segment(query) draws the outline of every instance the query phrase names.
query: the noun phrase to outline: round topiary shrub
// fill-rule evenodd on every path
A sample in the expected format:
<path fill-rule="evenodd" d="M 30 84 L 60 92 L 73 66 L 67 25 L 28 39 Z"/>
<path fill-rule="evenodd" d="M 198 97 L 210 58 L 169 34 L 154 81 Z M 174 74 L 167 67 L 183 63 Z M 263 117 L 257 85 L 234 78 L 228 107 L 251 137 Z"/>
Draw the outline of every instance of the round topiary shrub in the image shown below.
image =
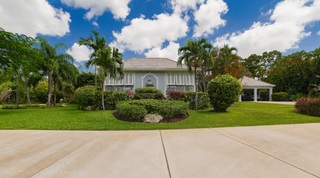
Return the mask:
<path fill-rule="evenodd" d="M 87 85 L 89 86 L 85 86 L 78 88 L 75 92 L 75 99 L 76 101 L 79 105 L 79 109 L 84 109 L 89 106 L 90 106 L 91 109 L 94 109 L 96 104 L 97 92 L 97 90 L 95 86 Z"/>
<path fill-rule="evenodd" d="M 236 102 L 240 94 L 241 90 L 241 83 L 235 78 L 229 75 L 219 75 L 208 83 L 208 93 L 210 100 L 210 102 L 216 112 L 225 112 L 227 108 L 231 106 L 234 102 Z"/>
<path fill-rule="evenodd" d="M 275 92 L 277 93 L 273 93 L 272 96 L 272 100 L 275 101 L 288 101 L 289 96 L 288 95 L 286 92 Z"/>

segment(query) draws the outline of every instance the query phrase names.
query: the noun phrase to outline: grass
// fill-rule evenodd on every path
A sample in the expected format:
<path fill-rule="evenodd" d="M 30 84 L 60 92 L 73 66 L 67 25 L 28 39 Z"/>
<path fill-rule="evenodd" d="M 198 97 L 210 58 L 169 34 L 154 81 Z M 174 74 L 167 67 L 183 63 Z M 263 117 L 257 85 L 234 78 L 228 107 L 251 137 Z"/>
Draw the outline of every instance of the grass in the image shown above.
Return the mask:
<path fill-rule="evenodd" d="M 294 107 L 291 105 L 265 104 L 261 103 L 241 102 L 232 107 L 225 113 L 218 113 L 212 112 L 212 109 L 196 111 L 189 111 L 190 117 L 178 123 L 163 123 L 157 124 L 130 122 L 117 120 L 111 113 L 115 111 L 83 111 L 77 110 L 77 105 L 69 105 L 65 107 L 50 108 L 52 109 L 42 108 L 14 109 L 6 110 L 0 109 L 0 129 L 23 129 L 46 130 L 141 130 L 164 129 L 175 129 L 198 128 L 226 127 L 241 126 L 269 125 L 282 124 L 313 123 L 320 122 L 320 117 L 315 117 L 303 115 L 294 112 Z"/>

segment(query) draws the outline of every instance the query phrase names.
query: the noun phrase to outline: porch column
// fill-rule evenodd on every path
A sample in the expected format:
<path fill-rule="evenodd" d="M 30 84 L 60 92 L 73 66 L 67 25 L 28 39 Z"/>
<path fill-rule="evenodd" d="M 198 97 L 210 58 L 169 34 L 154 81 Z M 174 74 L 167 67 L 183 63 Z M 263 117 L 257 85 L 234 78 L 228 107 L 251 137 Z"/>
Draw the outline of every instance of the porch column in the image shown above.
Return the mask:
<path fill-rule="evenodd" d="M 240 102 L 242 102 L 242 94 L 240 94 L 238 100 Z"/>
<path fill-rule="evenodd" d="M 269 101 L 272 101 L 272 98 L 273 88 L 269 88 Z"/>
<path fill-rule="evenodd" d="M 257 102 L 257 88 L 254 88 L 254 102 Z"/>

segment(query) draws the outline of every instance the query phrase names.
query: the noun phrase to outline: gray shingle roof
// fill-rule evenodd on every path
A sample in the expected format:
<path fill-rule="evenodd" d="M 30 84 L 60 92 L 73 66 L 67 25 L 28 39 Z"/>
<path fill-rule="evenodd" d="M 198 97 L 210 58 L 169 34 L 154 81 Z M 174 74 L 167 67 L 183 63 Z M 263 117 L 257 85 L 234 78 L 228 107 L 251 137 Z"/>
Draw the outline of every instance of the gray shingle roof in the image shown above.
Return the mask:
<path fill-rule="evenodd" d="M 173 71 L 171 70 L 178 71 L 185 71 L 188 69 L 186 65 L 181 66 L 177 66 L 177 62 L 167 58 L 133 58 L 124 61 L 124 70 L 127 71 L 151 71 L 149 70 L 158 71 Z"/>
<path fill-rule="evenodd" d="M 239 79 L 242 84 L 244 89 L 249 88 L 267 88 L 274 87 L 275 85 L 268 83 L 262 81 L 256 80 L 252 78 L 244 76 L 242 79 Z"/>

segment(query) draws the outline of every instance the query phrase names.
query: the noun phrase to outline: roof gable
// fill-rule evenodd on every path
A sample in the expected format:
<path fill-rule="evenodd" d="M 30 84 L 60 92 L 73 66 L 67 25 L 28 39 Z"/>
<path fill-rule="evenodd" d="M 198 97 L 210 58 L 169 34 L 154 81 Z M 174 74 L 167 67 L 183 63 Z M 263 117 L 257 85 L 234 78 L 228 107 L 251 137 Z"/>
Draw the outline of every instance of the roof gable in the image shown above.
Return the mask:
<path fill-rule="evenodd" d="M 274 87 L 275 85 L 268 83 L 262 81 L 256 80 L 252 78 L 244 76 L 242 79 L 238 79 L 240 80 L 242 84 L 244 89 L 249 88 L 267 88 Z"/>
<path fill-rule="evenodd" d="M 131 58 L 133 59 L 125 60 L 124 63 L 124 69 L 125 71 L 132 70 L 148 70 L 148 71 L 152 70 L 159 71 L 176 70 L 185 71 L 188 69 L 186 65 L 178 66 L 177 67 L 177 62 L 167 58 Z"/>

